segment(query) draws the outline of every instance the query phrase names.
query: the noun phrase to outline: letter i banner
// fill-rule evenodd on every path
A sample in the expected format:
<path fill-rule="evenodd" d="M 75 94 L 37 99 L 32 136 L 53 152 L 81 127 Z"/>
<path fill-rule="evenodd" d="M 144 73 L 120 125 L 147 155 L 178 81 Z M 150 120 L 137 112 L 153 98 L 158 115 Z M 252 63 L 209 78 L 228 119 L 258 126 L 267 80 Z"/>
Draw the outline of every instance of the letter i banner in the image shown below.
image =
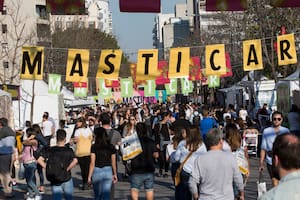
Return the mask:
<path fill-rule="evenodd" d="M 144 96 L 146 97 L 150 97 L 155 96 L 155 80 L 147 80 L 147 84 L 145 85 L 144 86 Z"/>
<path fill-rule="evenodd" d="M 188 80 L 188 78 L 183 78 L 179 79 L 181 80 L 181 90 L 184 95 L 186 95 L 192 92 L 193 92 L 193 82 Z"/>
<path fill-rule="evenodd" d="M 27 46 L 29 47 L 22 47 L 22 58 L 20 75 L 20 79 L 38 80 L 42 80 L 43 78 L 44 58 L 44 49 L 45 48 L 36 46 L 37 47 L 33 47 Z"/>
<path fill-rule="evenodd" d="M 211 75 L 209 76 L 208 77 L 208 88 L 215 88 L 220 86 L 220 77 L 216 75 Z"/>
<path fill-rule="evenodd" d="M 104 99 L 112 97 L 112 95 L 111 88 L 106 87 L 105 84 L 105 80 L 103 79 L 98 79 L 99 87 L 99 91 L 98 95 L 99 97 Z"/>
<path fill-rule="evenodd" d="M 58 94 L 60 93 L 61 83 L 61 75 L 57 74 L 49 74 L 48 79 L 48 93 L 51 94 Z"/>
<path fill-rule="evenodd" d="M 168 95 L 172 95 L 177 94 L 177 79 L 175 78 L 171 79 L 170 78 L 170 82 L 169 84 L 165 84 L 166 91 Z"/>
<path fill-rule="evenodd" d="M 121 86 L 121 97 L 132 97 L 133 95 L 133 83 L 132 78 L 123 78 L 120 80 Z"/>

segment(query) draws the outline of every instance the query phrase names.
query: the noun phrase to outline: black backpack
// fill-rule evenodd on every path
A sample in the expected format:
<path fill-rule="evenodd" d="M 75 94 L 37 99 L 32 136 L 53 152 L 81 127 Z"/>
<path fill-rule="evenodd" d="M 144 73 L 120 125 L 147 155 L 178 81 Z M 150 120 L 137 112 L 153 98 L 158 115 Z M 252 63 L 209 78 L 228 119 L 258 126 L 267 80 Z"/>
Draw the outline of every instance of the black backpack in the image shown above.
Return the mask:
<path fill-rule="evenodd" d="M 60 184 L 67 181 L 71 178 L 70 175 L 71 174 L 67 171 L 67 167 L 68 167 L 65 163 L 63 158 L 57 154 L 56 154 L 50 149 L 49 155 L 46 166 L 46 177 L 49 182 L 54 185 L 56 184 Z"/>

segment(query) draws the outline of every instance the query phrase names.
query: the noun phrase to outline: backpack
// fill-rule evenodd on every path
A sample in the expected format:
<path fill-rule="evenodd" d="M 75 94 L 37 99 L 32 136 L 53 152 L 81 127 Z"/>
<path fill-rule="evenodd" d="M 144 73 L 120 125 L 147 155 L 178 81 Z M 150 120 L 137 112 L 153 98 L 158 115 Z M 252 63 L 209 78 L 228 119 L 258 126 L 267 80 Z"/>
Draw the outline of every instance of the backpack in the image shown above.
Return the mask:
<path fill-rule="evenodd" d="M 68 167 L 63 161 L 65 160 L 61 158 L 61 157 L 50 150 L 50 151 L 46 166 L 46 177 L 48 181 L 52 184 L 60 184 L 69 180 L 70 179 L 70 175 L 66 168 Z"/>

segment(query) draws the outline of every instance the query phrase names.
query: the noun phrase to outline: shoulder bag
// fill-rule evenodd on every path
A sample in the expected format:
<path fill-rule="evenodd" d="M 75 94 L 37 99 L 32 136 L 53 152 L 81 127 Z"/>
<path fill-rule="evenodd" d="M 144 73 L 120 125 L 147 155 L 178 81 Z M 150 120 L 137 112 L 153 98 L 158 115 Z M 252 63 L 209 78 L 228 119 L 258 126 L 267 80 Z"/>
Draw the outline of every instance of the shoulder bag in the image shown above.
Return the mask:
<path fill-rule="evenodd" d="M 178 169 L 176 170 L 175 179 L 174 177 L 174 182 L 175 186 L 178 186 L 179 185 L 181 180 L 180 179 L 181 175 L 181 171 L 182 171 L 184 165 L 188 159 L 189 159 L 193 152 L 190 152 L 184 160 L 180 165 Z"/>

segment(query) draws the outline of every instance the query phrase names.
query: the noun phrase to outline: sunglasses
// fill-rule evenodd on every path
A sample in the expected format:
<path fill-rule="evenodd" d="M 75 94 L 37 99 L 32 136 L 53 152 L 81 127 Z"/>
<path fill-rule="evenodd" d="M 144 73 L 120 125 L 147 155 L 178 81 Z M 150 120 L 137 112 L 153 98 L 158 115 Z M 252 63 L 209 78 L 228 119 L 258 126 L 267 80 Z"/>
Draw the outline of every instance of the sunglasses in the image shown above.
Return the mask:
<path fill-rule="evenodd" d="M 273 121 L 277 121 L 275 120 L 280 121 L 283 119 L 281 118 L 273 118 Z"/>
<path fill-rule="evenodd" d="M 129 120 L 133 120 L 132 121 L 136 119 L 132 118 Z"/>

